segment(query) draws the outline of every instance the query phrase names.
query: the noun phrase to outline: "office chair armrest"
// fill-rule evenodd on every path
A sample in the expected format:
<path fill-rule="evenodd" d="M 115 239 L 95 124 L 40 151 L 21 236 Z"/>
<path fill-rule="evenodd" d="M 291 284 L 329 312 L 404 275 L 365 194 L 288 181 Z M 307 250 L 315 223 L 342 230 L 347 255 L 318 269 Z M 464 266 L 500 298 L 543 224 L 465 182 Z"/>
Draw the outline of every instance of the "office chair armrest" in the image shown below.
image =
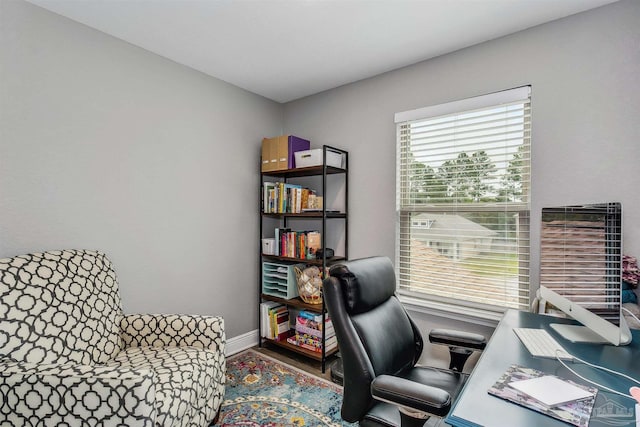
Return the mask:
<path fill-rule="evenodd" d="M 487 340 L 483 335 L 461 331 L 444 329 L 435 329 L 429 332 L 429 339 L 431 343 L 441 344 L 450 346 L 467 348 L 473 350 L 483 350 L 486 346 Z"/>
<path fill-rule="evenodd" d="M 451 397 L 448 392 L 436 387 L 430 386 L 409 380 L 389 375 L 380 375 L 374 379 L 371 385 L 371 391 L 372 395 L 375 399 L 396 405 L 402 411 L 406 413 L 415 413 L 419 412 L 428 415 L 434 415 L 442 417 L 448 413 L 451 405 Z"/>
<path fill-rule="evenodd" d="M 440 329 L 433 329 L 428 336 L 431 343 L 441 344 L 449 346 L 450 358 L 449 370 L 450 369 L 462 372 L 465 364 L 472 352 L 476 350 L 483 350 L 486 346 L 486 338 L 479 334 L 472 333 L 454 330 Z"/>

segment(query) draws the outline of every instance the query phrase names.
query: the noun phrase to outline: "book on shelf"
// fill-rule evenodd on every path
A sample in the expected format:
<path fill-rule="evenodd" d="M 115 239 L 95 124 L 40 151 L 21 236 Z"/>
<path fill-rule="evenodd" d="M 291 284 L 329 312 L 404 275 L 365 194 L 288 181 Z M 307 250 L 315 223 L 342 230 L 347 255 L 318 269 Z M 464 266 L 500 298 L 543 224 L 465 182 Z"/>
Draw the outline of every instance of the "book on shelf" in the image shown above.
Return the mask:
<path fill-rule="evenodd" d="M 595 402 L 598 389 L 594 387 L 584 385 L 537 370 L 516 365 L 512 365 L 507 370 L 488 390 L 488 393 L 511 402 L 565 422 L 580 427 L 587 427 Z M 551 396 L 562 390 L 557 385 L 562 384 L 563 394 Z M 542 385 L 538 382 L 543 382 L 542 389 L 535 387 Z M 554 384 L 550 389 L 547 384 Z"/>
<path fill-rule="evenodd" d="M 316 253 L 321 247 L 321 233 L 316 231 L 311 231 L 307 233 L 307 247 L 306 249 L 307 259 L 316 259 Z"/>
<path fill-rule="evenodd" d="M 337 340 L 334 328 L 330 318 L 325 313 L 323 322 L 323 315 L 305 310 L 300 310 L 296 312 L 295 308 L 290 315 L 292 319 L 295 319 L 295 324 L 290 336 L 287 338 L 287 342 L 293 345 L 318 353 L 322 352 L 323 344 L 322 340 L 323 330 L 324 329 L 325 338 L 324 345 L 327 351 L 331 351 L 337 347 Z"/>
<path fill-rule="evenodd" d="M 261 323 L 260 321 L 261 328 L 260 333 L 262 337 L 267 338 L 271 337 L 271 326 L 269 314 L 270 309 L 278 306 L 282 306 L 283 304 L 277 302 L 271 301 L 265 301 L 260 304 L 260 309 Z"/>
<path fill-rule="evenodd" d="M 306 337 L 297 333 L 287 338 L 287 342 L 293 345 L 312 351 L 319 353 L 322 352 L 322 341 L 311 337 Z M 325 341 L 325 352 L 331 351 L 337 348 L 337 340 L 335 336 L 326 340 Z"/>
<path fill-rule="evenodd" d="M 273 182 L 263 182 L 262 209 L 264 213 L 271 213 L 275 212 L 275 203 L 276 199 L 275 195 L 275 191 L 277 183 Z"/>
<path fill-rule="evenodd" d="M 289 335 L 290 327 L 288 307 L 282 306 L 272 310 L 270 313 L 270 317 L 272 325 L 271 336 L 270 338 L 274 340 L 279 341 L 286 339 Z"/>
<path fill-rule="evenodd" d="M 312 191 L 307 188 L 302 188 L 301 195 L 301 199 L 300 212 L 303 212 L 308 206 L 309 195 L 314 193 Z"/>
<path fill-rule="evenodd" d="M 287 183 L 281 183 L 282 187 L 282 191 L 280 199 L 281 200 L 280 209 L 279 213 L 298 213 L 301 212 L 297 210 L 297 203 L 298 193 L 302 187 L 298 185 Z"/>
<path fill-rule="evenodd" d="M 288 308 L 283 304 L 271 301 L 267 301 L 260 304 L 261 326 L 261 337 L 279 341 L 284 340 L 292 334 Z"/>
<path fill-rule="evenodd" d="M 300 185 L 278 181 L 277 182 L 263 181 L 262 206 L 263 213 L 303 213 L 309 206 L 310 196 L 315 196 L 315 191 L 305 188 Z"/>
<path fill-rule="evenodd" d="M 275 238 L 275 240 L 274 255 L 279 256 L 281 256 L 281 241 L 282 235 L 290 231 L 292 231 L 288 228 L 275 228 L 274 232 Z"/>
<path fill-rule="evenodd" d="M 293 231 L 289 228 L 277 228 L 274 230 L 275 242 L 274 255 L 285 257 L 296 258 L 302 260 L 311 260 L 316 259 L 316 251 L 320 246 L 321 236 L 318 231 Z"/>
<path fill-rule="evenodd" d="M 303 324 L 296 322 L 295 331 L 299 333 L 304 334 L 318 338 L 322 338 L 323 331 L 318 329 L 312 328 Z M 332 326 L 326 328 L 324 332 L 325 338 L 329 338 L 335 336 L 335 331 Z"/>
<path fill-rule="evenodd" d="M 324 327 L 322 319 L 323 318 L 322 314 L 316 314 L 305 310 L 301 310 L 296 317 L 296 326 L 300 325 L 305 327 L 319 331 L 325 329 L 328 331 L 333 331 L 333 327 L 332 322 L 329 316 L 325 314 Z"/>
<path fill-rule="evenodd" d="M 302 310 L 298 312 L 297 316 L 306 319 L 312 320 L 318 322 L 322 322 L 323 315 L 309 311 L 305 310 Z M 325 315 L 325 319 L 329 319 L 329 317 Z"/>

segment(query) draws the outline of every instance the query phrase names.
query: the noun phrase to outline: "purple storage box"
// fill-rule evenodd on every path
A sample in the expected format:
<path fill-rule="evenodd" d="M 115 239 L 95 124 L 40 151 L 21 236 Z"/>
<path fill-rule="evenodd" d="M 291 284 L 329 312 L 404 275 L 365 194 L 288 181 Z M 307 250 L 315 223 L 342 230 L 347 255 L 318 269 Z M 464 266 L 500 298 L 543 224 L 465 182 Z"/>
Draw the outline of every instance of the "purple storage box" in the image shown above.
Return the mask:
<path fill-rule="evenodd" d="M 287 147 L 288 147 L 287 164 L 288 169 L 292 169 L 296 167 L 295 162 L 295 157 L 294 153 L 298 151 L 310 150 L 310 141 L 291 135 L 288 136 Z"/>

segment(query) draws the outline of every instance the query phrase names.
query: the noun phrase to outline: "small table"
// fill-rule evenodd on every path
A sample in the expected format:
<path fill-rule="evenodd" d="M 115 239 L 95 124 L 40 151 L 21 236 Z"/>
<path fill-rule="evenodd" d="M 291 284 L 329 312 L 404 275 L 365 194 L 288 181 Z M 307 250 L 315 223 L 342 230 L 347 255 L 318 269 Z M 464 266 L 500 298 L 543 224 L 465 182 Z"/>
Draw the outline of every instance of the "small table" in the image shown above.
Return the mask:
<path fill-rule="evenodd" d="M 487 391 L 512 364 L 517 364 L 535 369 L 580 383 L 588 384 L 562 366 L 558 360 L 532 357 L 511 329 L 520 327 L 546 329 L 569 353 L 591 363 L 612 369 L 640 380 L 640 330 L 632 330 L 633 338 L 631 344 L 619 347 L 599 344 L 572 343 L 561 338 L 549 327 L 549 323 L 576 323 L 571 320 L 513 310 L 508 310 L 501 320 L 463 389 L 445 421 L 455 427 L 489 426 L 494 427 L 565 427 L 569 425 L 558 420 L 491 395 Z M 615 394 L 599 390 L 589 424 L 590 427 L 635 426 L 635 408 L 634 401 Z M 570 363 L 571 367 L 583 376 L 618 391 L 628 394 L 629 387 L 634 384 L 624 378 L 595 369 L 581 363 Z"/>

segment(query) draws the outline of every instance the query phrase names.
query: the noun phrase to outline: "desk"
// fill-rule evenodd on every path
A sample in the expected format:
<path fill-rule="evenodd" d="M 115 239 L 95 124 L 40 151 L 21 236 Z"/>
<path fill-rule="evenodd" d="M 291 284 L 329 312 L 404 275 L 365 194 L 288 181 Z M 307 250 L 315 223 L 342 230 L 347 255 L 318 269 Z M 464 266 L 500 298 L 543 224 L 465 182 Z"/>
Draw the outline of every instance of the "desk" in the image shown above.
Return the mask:
<path fill-rule="evenodd" d="M 508 310 L 505 314 L 488 343 L 458 399 L 444 422 L 456 427 L 486 426 L 491 427 L 553 427 L 570 425 L 488 394 L 487 390 L 513 363 L 536 369 L 581 383 L 585 383 L 554 359 L 533 358 L 511 329 L 518 327 L 545 328 L 570 353 L 588 362 L 607 367 L 626 374 L 634 378 L 640 379 L 640 330 L 634 330 L 632 343 L 627 346 L 616 347 L 609 345 L 585 344 L 571 343 L 558 336 L 549 326 L 550 323 L 576 323 L 571 320 L 512 310 Z M 601 390 L 598 393 L 590 421 L 589 427 L 635 426 L 634 402 L 621 396 Z M 627 394 L 630 382 L 621 377 L 612 375 L 580 363 L 574 363 L 569 365 L 577 372 L 589 379 Z"/>

